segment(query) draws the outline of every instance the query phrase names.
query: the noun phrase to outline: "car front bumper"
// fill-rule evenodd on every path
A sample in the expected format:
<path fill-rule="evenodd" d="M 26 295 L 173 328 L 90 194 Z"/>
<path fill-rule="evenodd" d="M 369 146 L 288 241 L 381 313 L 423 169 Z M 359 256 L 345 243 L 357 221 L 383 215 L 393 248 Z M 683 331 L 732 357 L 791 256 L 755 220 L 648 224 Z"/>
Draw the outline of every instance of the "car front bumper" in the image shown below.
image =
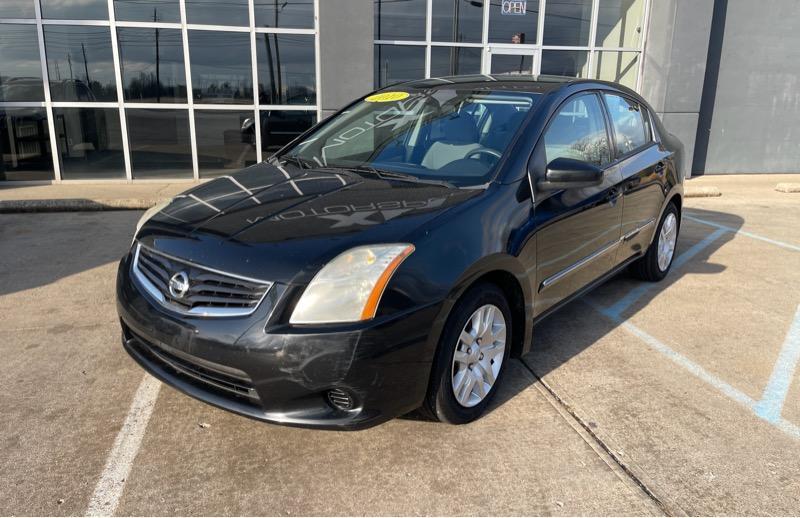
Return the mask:
<path fill-rule="evenodd" d="M 315 327 L 265 326 L 284 289 L 276 286 L 253 315 L 240 318 L 205 318 L 174 314 L 159 306 L 138 288 L 130 274 L 129 255 L 120 262 L 117 280 L 117 307 L 121 322 L 123 347 L 146 371 L 167 384 L 204 402 L 254 419 L 281 424 L 330 429 L 360 429 L 375 425 L 419 407 L 425 398 L 436 343 L 430 333 L 442 305 L 432 304 L 409 312 L 356 325 Z M 352 409 L 340 410 L 330 403 L 328 395 L 331 389 L 343 390 L 353 401 Z"/>

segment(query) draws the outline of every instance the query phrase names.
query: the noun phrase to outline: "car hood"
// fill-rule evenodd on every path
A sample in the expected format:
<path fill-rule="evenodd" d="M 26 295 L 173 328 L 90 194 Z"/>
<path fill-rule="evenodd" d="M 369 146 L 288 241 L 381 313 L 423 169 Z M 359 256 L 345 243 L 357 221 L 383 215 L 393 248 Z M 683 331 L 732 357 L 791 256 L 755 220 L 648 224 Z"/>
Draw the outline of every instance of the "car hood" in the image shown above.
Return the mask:
<path fill-rule="evenodd" d="M 139 241 L 160 251 L 203 265 L 233 273 L 280 282 L 304 282 L 326 262 L 342 251 L 361 244 L 407 242 L 414 231 L 448 209 L 477 195 L 481 190 L 456 188 L 443 185 L 382 178 L 372 174 L 329 169 L 300 169 L 291 164 L 260 163 L 230 176 L 221 177 L 196 187 L 176 197 L 149 220 L 137 235 Z"/>

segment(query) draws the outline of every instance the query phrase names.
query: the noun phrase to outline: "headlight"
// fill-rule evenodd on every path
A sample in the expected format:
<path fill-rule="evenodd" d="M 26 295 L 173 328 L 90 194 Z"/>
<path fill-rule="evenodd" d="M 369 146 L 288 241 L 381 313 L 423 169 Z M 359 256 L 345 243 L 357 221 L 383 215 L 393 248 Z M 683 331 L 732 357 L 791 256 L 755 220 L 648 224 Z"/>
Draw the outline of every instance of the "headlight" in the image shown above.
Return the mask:
<path fill-rule="evenodd" d="M 135 241 L 136 237 L 144 224 L 156 214 L 164 208 L 171 203 L 172 199 L 168 199 L 159 203 L 145 211 L 143 215 L 137 223 L 136 228 L 133 239 Z"/>
<path fill-rule="evenodd" d="M 409 244 L 388 244 L 356 247 L 341 254 L 326 265 L 319 271 L 305 290 L 290 319 L 291 324 L 309 324 L 355 322 L 373 318 L 384 290 L 394 272 L 404 259 L 414 251 L 414 246 Z"/>

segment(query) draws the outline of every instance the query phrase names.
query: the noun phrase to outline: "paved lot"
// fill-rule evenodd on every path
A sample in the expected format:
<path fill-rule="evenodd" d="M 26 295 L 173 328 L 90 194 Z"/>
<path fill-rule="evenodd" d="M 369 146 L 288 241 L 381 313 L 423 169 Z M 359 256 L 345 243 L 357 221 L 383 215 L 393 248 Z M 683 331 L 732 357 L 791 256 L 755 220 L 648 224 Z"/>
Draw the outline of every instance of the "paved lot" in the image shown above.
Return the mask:
<path fill-rule="evenodd" d="M 622 275 L 553 316 L 536 329 L 535 351 L 511 365 L 512 373 L 489 416 L 469 426 L 455 427 L 427 422 L 411 416 L 357 433 L 320 432 L 264 425 L 211 408 L 152 381 L 121 350 L 113 301 L 115 262 L 128 245 L 139 212 L 0 215 L 0 411 L 0 514 L 60 515 L 102 511 L 120 514 L 559 514 L 800 514 L 800 374 L 794 370 L 800 355 L 800 195 L 773 192 L 774 183 L 739 185 L 729 179 L 720 198 L 688 200 L 675 269 L 661 285 L 643 285 Z"/>

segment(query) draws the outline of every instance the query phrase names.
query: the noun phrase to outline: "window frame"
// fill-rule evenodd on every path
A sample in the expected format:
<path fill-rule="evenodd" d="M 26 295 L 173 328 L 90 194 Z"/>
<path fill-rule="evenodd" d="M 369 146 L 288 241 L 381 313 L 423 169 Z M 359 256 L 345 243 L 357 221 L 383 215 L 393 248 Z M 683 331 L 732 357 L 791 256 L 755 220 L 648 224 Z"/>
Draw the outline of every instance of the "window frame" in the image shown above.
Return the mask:
<path fill-rule="evenodd" d="M 602 90 L 594 89 L 590 89 L 572 93 L 557 106 L 548 117 L 548 119 L 535 145 L 528 163 L 528 171 L 531 172 L 533 168 L 533 163 L 537 154 L 543 154 L 545 162 L 545 170 L 549 163 L 544 148 L 544 140 L 547 132 L 564 106 L 578 97 L 592 95 L 596 97 L 600 107 L 604 123 L 610 151 L 615 151 L 615 148 L 612 149 L 613 143 L 611 140 L 611 129 L 609 115 L 601 98 Z M 609 162 L 598 166 L 605 172 L 617 162 L 615 155 L 611 152 Z"/>
<path fill-rule="evenodd" d="M 612 137 L 611 142 L 614 152 L 613 164 L 621 162 L 647 149 L 657 143 L 654 133 L 650 111 L 644 104 L 630 95 L 616 90 L 603 90 L 600 95 L 608 123 L 610 133 Z M 647 132 L 645 144 L 625 153 L 621 152 L 617 145 L 616 134 L 610 109 L 606 101 L 606 95 L 614 95 L 637 105 Z"/>

